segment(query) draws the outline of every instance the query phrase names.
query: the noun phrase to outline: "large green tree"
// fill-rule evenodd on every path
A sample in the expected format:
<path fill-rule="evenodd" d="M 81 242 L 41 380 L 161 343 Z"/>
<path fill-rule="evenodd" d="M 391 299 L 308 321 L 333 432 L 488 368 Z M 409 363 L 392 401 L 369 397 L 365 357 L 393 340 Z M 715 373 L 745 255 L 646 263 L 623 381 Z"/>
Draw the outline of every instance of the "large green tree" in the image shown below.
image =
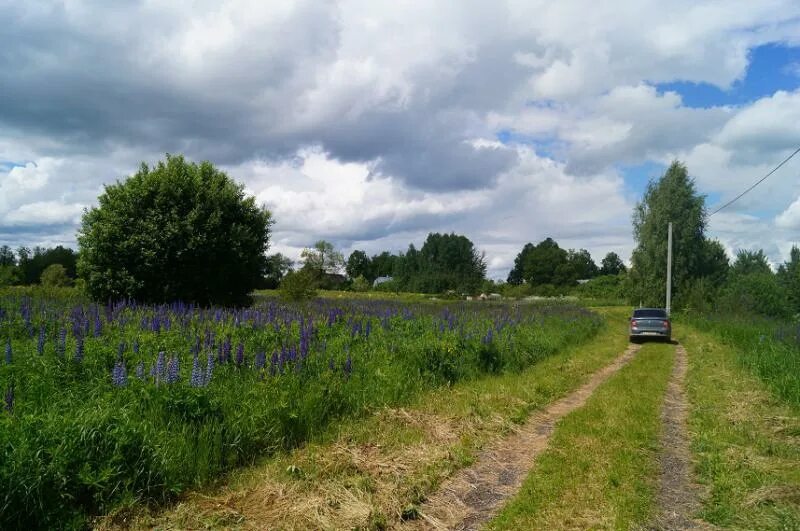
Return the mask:
<path fill-rule="evenodd" d="M 359 277 L 364 277 L 365 280 L 371 284 L 374 279 L 372 271 L 372 264 L 368 255 L 363 250 L 354 250 L 349 256 L 346 263 L 346 272 L 351 279 L 355 279 Z"/>
<path fill-rule="evenodd" d="M 514 285 L 522 284 L 525 280 L 525 265 L 531 252 L 534 250 L 535 246 L 531 243 L 526 243 L 515 258 L 514 265 L 507 278 L 507 283 Z"/>
<path fill-rule="evenodd" d="M 138 172 L 123 181 L 107 186 L 99 199 L 99 205 L 84 214 L 78 236 L 80 255 L 78 267 L 90 294 L 98 300 L 129 298 L 148 302 L 189 301 L 204 304 L 241 304 L 247 302 L 249 293 L 260 283 L 264 273 L 272 218 L 269 211 L 257 205 L 253 197 L 245 197 L 244 188 L 208 162 L 192 163 L 179 156 L 169 156 L 152 168 L 143 163 Z"/>
<path fill-rule="evenodd" d="M 601 267 L 599 273 L 601 275 L 618 275 L 619 273 L 626 272 L 627 269 L 624 263 L 617 253 L 612 251 L 607 253 L 601 262 Z"/>
<path fill-rule="evenodd" d="M 685 295 L 694 281 L 704 275 L 706 242 L 704 234 L 706 223 L 705 198 L 697 192 L 693 179 L 689 177 L 687 169 L 682 163 L 674 161 L 660 179 L 649 183 L 643 198 L 635 207 L 633 215 L 633 230 L 636 247 L 632 256 L 632 268 L 630 279 L 632 302 L 653 306 L 664 306 L 665 300 L 668 222 L 673 222 L 673 297 L 679 304 L 681 296 Z"/>
<path fill-rule="evenodd" d="M 5 266 L 16 266 L 16 257 L 12 249 L 7 245 L 3 245 L 0 249 L 0 267 Z"/>
<path fill-rule="evenodd" d="M 332 243 L 325 240 L 318 240 L 312 247 L 304 249 L 301 253 L 301 257 L 303 261 L 303 268 L 313 274 L 317 281 L 322 281 L 326 275 L 333 274 L 340 274 L 345 265 L 345 261 L 341 252 L 337 251 Z"/>
<path fill-rule="evenodd" d="M 770 266 L 766 255 L 762 249 L 756 251 L 746 250 L 741 250 L 737 251 L 735 260 L 731 268 L 731 273 L 735 275 L 744 275 L 756 273 L 765 274 L 772 274 L 772 270 Z"/>
<path fill-rule="evenodd" d="M 372 272 L 375 278 L 380 277 L 388 277 L 394 275 L 396 263 L 399 257 L 387 251 L 384 251 L 377 255 L 373 255 L 371 258 Z"/>
<path fill-rule="evenodd" d="M 567 264 L 569 277 L 562 281 L 563 284 L 572 284 L 578 280 L 594 278 L 598 273 L 599 269 L 593 260 L 590 253 L 585 249 L 581 249 L 577 251 L 570 249 L 567 256 Z"/>
<path fill-rule="evenodd" d="M 561 248 L 552 238 L 548 237 L 536 245 L 527 244 L 517 257 L 522 267 L 522 280 L 530 285 L 559 284 L 572 277 L 568 262 L 569 254 L 566 250 Z"/>
<path fill-rule="evenodd" d="M 478 251 L 470 240 L 462 235 L 450 234 L 430 233 L 423 245 L 413 259 L 416 264 L 406 263 L 406 267 L 413 267 L 417 272 L 410 280 L 410 285 L 405 288 L 414 291 L 430 293 L 438 293 L 450 290 L 468 293 L 476 292 L 485 278 L 486 264 L 484 255 Z M 404 258 L 409 261 L 409 255 Z"/>

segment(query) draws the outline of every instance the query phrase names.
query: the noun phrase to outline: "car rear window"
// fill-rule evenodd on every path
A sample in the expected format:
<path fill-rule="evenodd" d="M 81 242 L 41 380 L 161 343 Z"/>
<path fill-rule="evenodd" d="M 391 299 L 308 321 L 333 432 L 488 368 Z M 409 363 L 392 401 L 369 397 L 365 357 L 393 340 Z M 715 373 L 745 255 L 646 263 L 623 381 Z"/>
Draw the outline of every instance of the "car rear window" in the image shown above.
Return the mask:
<path fill-rule="evenodd" d="M 639 309 L 633 311 L 633 317 L 638 318 L 666 318 L 666 311 L 661 309 Z"/>

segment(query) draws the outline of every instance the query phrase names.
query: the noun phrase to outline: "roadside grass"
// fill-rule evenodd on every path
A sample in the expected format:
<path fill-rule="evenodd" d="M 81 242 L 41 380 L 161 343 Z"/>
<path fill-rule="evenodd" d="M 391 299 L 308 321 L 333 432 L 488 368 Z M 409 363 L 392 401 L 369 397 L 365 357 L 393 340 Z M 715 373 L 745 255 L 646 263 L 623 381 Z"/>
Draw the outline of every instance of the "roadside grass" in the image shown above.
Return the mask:
<path fill-rule="evenodd" d="M 473 462 L 481 448 L 525 421 L 531 413 L 581 385 L 595 372 L 622 353 L 627 345 L 626 310 L 606 308 L 600 311 L 607 321 L 596 336 L 587 342 L 569 347 L 520 372 L 485 377 L 426 393 L 406 408 L 384 408 L 365 418 L 349 420 L 332 427 L 301 448 L 264 459 L 255 466 L 232 473 L 223 484 L 184 496 L 180 502 L 165 512 L 153 514 L 144 509 L 131 512 L 124 511 L 95 522 L 101 528 L 119 527 L 172 529 L 203 528 L 347 529 L 354 528 L 381 529 L 418 517 L 417 506 L 449 475 Z"/>
<path fill-rule="evenodd" d="M 561 420 L 546 451 L 540 455 L 534 468 L 516 497 L 509 502 L 489 525 L 488 529 L 628 529 L 644 525 L 654 513 L 661 421 L 660 411 L 674 359 L 674 347 L 666 344 L 648 344 L 643 346 L 635 358 L 595 391 L 584 406 Z"/>
<path fill-rule="evenodd" d="M 714 334 L 687 327 L 682 340 L 688 351 L 689 369 L 687 377 L 687 391 L 690 403 L 689 428 L 691 432 L 697 479 L 707 490 L 699 517 L 720 527 L 744 529 L 800 529 L 800 410 L 781 397 L 768 382 L 764 382 L 741 361 L 751 354 L 721 342 Z"/>

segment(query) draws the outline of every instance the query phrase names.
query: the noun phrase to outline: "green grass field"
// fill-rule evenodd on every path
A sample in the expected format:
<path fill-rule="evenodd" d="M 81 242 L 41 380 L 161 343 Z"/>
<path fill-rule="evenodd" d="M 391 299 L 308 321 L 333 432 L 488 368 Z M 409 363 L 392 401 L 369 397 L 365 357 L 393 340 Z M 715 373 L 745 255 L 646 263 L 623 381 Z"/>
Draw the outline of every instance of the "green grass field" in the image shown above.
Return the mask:
<path fill-rule="evenodd" d="M 546 452 L 538 457 L 534 471 L 530 474 L 518 495 L 508 503 L 489 527 L 495 529 L 628 529 L 644 524 L 654 511 L 655 478 L 658 472 L 657 458 L 661 403 L 673 362 L 674 346 L 661 344 L 646 344 L 630 363 L 597 390 L 584 407 L 570 414 L 560 422 Z"/>
<path fill-rule="evenodd" d="M 579 386 L 627 348 L 627 308 L 603 307 L 590 312 L 564 303 L 470 303 L 338 293 L 304 306 L 284 305 L 270 293 L 258 294 L 253 309 L 204 311 L 185 307 L 93 306 L 72 290 L 12 290 L 0 296 L 4 356 L 0 363 L 0 390 L 5 395 L 0 418 L 0 526 L 131 528 L 290 527 L 308 529 L 381 529 L 419 518 L 426 499 L 453 473 L 476 462 L 483 448 L 504 437 L 536 412 Z M 693 518 L 725 529 L 800 529 L 800 424 L 797 367 L 800 351 L 785 325 L 766 321 L 675 316 L 675 336 L 688 349 L 688 432 L 695 478 L 701 484 L 700 509 Z M 675 348 L 669 344 L 645 344 L 635 358 L 596 390 L 585 405 L 563 418 L 521 489 L 489 524 L 492 529 L 634 528 L 647 525 L 655 515 L 661 411 Z"/>

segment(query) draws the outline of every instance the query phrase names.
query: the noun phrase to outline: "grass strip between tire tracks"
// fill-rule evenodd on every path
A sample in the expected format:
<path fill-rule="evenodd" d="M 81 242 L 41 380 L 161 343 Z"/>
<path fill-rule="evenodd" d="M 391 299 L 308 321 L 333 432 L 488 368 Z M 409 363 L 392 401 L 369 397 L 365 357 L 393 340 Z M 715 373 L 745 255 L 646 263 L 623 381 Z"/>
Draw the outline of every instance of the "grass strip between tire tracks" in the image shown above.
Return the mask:
<path fill-rule="evenodd" d="M 96 523 L 102 528 L 120 527 L 174 529 L 195 528 L 323 529 L 382 528 L 401 525 L 402 518 L 415 518 L 418 504 L 454 471 L 469 465 L 488 442 L 507 433 L 537 410 L 581 385 L 592 374 L 615 358 L 627 345 L 624 311 L 616 309 L 602 309 L 608 323 L 590 341 L 566 349 L 521 372 L 487 377 L 427 393 L 414 403 L 404 408 L 383 409 L 366 418 L 343 422 L 312 442 L 291 452 L 270 457 L 258 465 L 230 474 L 224 486 L 185 496 L 178 504 L 162 514 L 149 514 L 145 511 L 113 515 Z"/>
<path fill-rule="evenodd" d="M 689 352 L 689 370 L 687 378 L 687 392 L 690 404 L 689 427 L 698 480 L 707 490 L 699 517 L 720 527 L 742 529 L 800 529 L 800 412 L 769 392 L 768 386 L 739 363 L 735 347 L 726 345 L 713 335 L 689 327 L 681 339 Z"/>
<path fill-rule="evenodd" d="M 600 387 L 582 408 L 573 412 L 560 422 L 546 451 L 538 459 L 533 471 L 526 480 L 521 490 L 489 525 L 489 529 L 570 529 L 605 528 L 628 529 L 647 522 L 654 510 L 661 424 L 661 409 L 674 358 L 674 346 L 666 344 L 646 344 L 639 352 L 636 358 Z"/>

